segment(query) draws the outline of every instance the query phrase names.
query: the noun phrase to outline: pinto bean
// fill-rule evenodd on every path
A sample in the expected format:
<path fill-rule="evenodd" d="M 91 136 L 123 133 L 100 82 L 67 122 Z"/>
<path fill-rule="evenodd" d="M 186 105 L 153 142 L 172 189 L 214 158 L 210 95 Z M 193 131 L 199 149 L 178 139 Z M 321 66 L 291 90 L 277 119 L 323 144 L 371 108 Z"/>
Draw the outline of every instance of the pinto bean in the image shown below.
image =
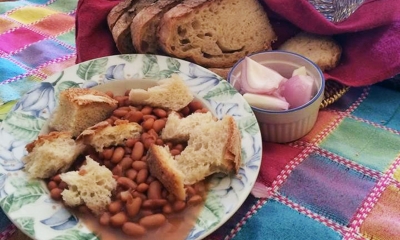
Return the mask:
<path fill-rule="evenodd" d="M 158 133 L 165 127 L 166 121 L 162 119 L 158 119 L 154 121 L 153 126 L 152 126 L 154 130 Z"/>
<path fill-rule="evenodd" d="M 201 110 L 203 108 L 203 104 L 199 101 L 193 100 L 195 101 L 190 102 L 188 105 L 189 108 L 191 112 L 195 112 L 197 110 Z"/>
<path fill-rule="evenodd" d="M 63 190 L 57 187 L 58 188 L 54 188 L 50 190 L 50 195 L 52 199 L 56 200 L 60 200 L 62 199 L 62 195 L 61 194 Z"/>
<path fill-rule="evenodd" d="M 143 193 L 147 191 L 149 187 L 150 186 L 146 183 L 141 183 L 137 186 L 136 191 Z"/>
<path fill-rule="evenodd" d="M 47 186 L 49 190 L 51 190 L 55 188 L 57 188 L 58 184 L 54 181 L 52 180 L 48 182 Z"/>
<path fill-rule="evenodd" d="M 144 201 L 143 200 L 142 207 L 147 208 L 154 209 L 162 207 L 168 203 L 169 202 L 165 199 L 149 199 Z"/>
<path fill-rule="evenodd" d="M 122 160 L 125 154 L 125 149 L 122 147 L 116 147 L 114 151 L 110 160 L 111 160 L 112 163 L 117 164 Z"/>
<path fill-rule="evenodd" d="M 169 214 L 173 212 L 171 204 L 167 203 L 169 204 L 164 205 L 162 209 L 162 212 L 165 214 Z"/>
<path fill-rule="evenodd" d="M 127 211 L 128 216 L 130 217 L 134 217 L 139 213 L 140 209 L 141 206 L 143 201 L 140 197 L 135 197 L 137 198 L 130 199 L 126 202 L 126 206 L 125 207 Z"/>
<path fill-rule="evenodd" d="M 132 150 L 131 156 L 132 160 L 137 161 L 135 160 L 140 160 L 140 159 L 144 154 L 144 146 L 142 142 L 139 141 L 135 143 Z"/>
<path fill-rule="evenodd" d="M 113 214 L 115 214 L 121 211 L 123 206 L 121 201 L 113 201 L 115 202 L 111 202 L 108 206 L 108 211 Z"/>
<path fill-rule="evenodd" d="M 125 173 L 125 176 L 132 180 L 135 180 L 138 172 L 136 170 L 132 169 L 128 169 Z"/>
<path fill-rule="evenodd" d="M 112 98 L 114 98 L 114 93 L 111 91 L 106 91 L 105 94 Z"/>
<path fill-rule="evenodd" d="M 104 212 L 100 217 L 99 219 L 99 223 L 104 226 L 108 226 L 110 223 L 111 214 L 108 212 Z"/>
<path fill-rule="evenodd" d="M 119 164 L 121 167 L 123 171 L 124 171 L 131 168 L 132 162 L 133 162 L 132 158 L 128 157 L 124 157 Z"/>
<path fill-rule="evenodd" d="M 137 186 L 137 184 L 133 181 L 130 179 L 126 177 L 120 177 L 117 179 L 117 183 L 126 189 L 130 189 L 135 190 Z"/>
<path fill-rule="evenodd" d="M 172 206 L 173 211 L 175 212 L 179 212 L 185 209 L 186 205 L 186 202 L 184 201 L 178 200 L 174 202 Z"/>
<path fill-rule="evenodd" d="M 159 214 L 155 214 L 147 216 L 144 217 L 139 220 L 139 224 L 149 229 L 160 227 L 162 225 L 166 222 L 166 218 L 163 214 L 157 213 Z"/>
<path fill-rule="evenodd" d="M 128 138 L 125 142 L 125 146 L 129 148 L 132 148 L 137 141 L 138 143 L 138 139 L 136 138 Z"/>
<path fill-rule="evenodd" d="M 113 116 L 115 116 L 119 118 L 121 118 L 125 116 L 129 111 L 129 109 L 127 109 L 120 107 L 122 108 L 118 108 L 113 111 Z"/>
<path fill-rule="evenodd" d="M 122 231 L 127 235 L 135 237 L 139 237 L 145 235 L 146 233 L 146 228 L 136 223 L 130 222 L 125 222 L 122 227 Z"/>
<path fill-rule="evenodd" d="M 149 169 L 141 169 L 140 172 L 139 170 L 136 178 L 136 181 L 138 184 L 143 183 L 145 182 L 147 178 L 149 173 L 148 170 Z"/>
<path fill-rule="evenodd" d="M 114 151 L 114 150 L 113 146 L 112 148 L 105 148 L 102 152 L 103 157 L 104 155 L 104 159 L 110 160 L 113 155 Z"/>
<path fill-rule="evenodd" d="M 134 161 L 132 164 L 132 168 L 138 171 L 140 171 L 142 169 L 147 169 L 147 163 L 143 161 Z"/>
<path fill-rule="evenodd" d="M 172 156 L 175 156 L 180 154 L 182 152 L 180 150 L 176 149 L 171 149 L 170 152 Z"/>
<path fill-rule="evenodd" d="M 159 118 L 166 118 L 167 116 L 167 111 L 161 108 L 154 108 L 153 111 L 154 115 L 155 115 Z"/>
<path fill-rule="evenodd" d="M 119 227 L 121 226 L 128 221 L 128 218 L 125 212 L 120 212 L 110 217 L 110 224 L 115 227 Z"/>
<path fill-rule="evenodd" d="M 146 200 L 147 200 L 147 196 L 144 194 L 137 191 L 133 191 L 135 192 L 132 192 L 132 196 L 135 197 L 141 198 L 143 201 Z"/>
<path fill-rule="evenodd" d="M 193 206 L 200 204 L 202 201 L 203 203 L 203 198 L 199 195 L 194 195 L 191 197 L 190 198 L 187 203 L 188 205 Z"/>
<path fill-rule="evenodd" d="M 153 125 L 155 121 L 153 118 L 149 118 L 143 122 L 142 125 L 143 128 L 148 131 L 149 130 L 153 128 Z"/>
<path fill-rule="evenodd" d="M 143 115 L 143 121 L 147 121 L 150 117 L 151 118 L 155 120 L 158 118 L 154 115 L 148 114 L 150 115 Z"/>
<path fill-rule="evenodd" d="M 131 111 L 129 117 L 126 119 L 130 122 L 134 122 L 139 123 L 142 119 L 143 117 L 143 113 L 140 111 Z"/>
<path fill-rule="evenodd" d="M 190 109 L 187 105 L 185 108 L 184 106 L 184 108 L 180 110 L 180 114 L 183 116 L 188 116 L 189 115 L 191 110 Z"/>
<path fill-rule="evenodd" d="M 151 199 L 161 199 L 162 197 L 161 192 L 162 190 L 162 186 L 160 182 L 158 181 L 154 181 L 149 184 L 149 188 L 147 194 L 148 198 Z"/>
<path fill-rule="evenodd" d="M 112 170 L 113 175 L 120 177 L 124 175 L 123 174 L 122 167 L 120 165 L 116 165 Z"/>
<path fill-rule="evenodd" d="M 148 106 L 144 106 L 141 110 L 141 111 L 143 114 L 144 115 L 148 115 L 152 113 L 153 109 L 152 107 Z"/>

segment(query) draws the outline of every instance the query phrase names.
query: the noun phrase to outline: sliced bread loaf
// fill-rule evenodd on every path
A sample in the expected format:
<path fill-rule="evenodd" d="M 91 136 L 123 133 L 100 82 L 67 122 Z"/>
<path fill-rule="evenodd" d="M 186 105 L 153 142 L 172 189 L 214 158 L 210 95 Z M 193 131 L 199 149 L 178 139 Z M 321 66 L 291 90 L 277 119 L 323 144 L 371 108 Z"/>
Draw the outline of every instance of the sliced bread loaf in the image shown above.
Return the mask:
<path fill-rule="evenodd" d="M 164 13 L 172 8 L 183 0 L 160 0 L 149 6 L 141 10 L 133 19 L 131 25 L 131 32 L 132 42 L 135 49 L 139 53 L 154 53 L 152 54 L 160 53 L 158 42 L 157 33 L 160 20 Z"/>
<path fill-rule="evenodd" d="M 174 74 L 169 78 L 163 79 L 157 82 L 158 86 L 151 87 L 146 90 L 142 89 L 132 89 L 129 94 L 129 98 L 130 102 L 134 105 L 149 105 L 153 107 L 159 107 L 175 111 L 178 111 L 188 105 L 194 98 L 194 97 L 190 90 L 186 85 L 182 78 L 178 75 Z"/>
<path fill-rule="evenodd" d="M 78 136 L 77 141 L 80 141 L 85 144 L 94 147 L 97 152 L 102 152 L 105 147 L 115 146 L 123 144 L 126 139 L 131 138 L 139 138 L 142 131 L 142 126 L 135 122 L 130 122 L 127 120 L 116 120 L 114 126 L 111 126 L 107 121 L 103 121 L 85 130 Z"/>
<path fill-rule="evenodd" d="M 341 55 L 342 50 L 340 45 L 330 36 L 325 36 L 313 34 L 305 32 L 300 32 L 292 38 L 283 43 L 278 49 L 296 53 L 304 56 L 312 61 L 320 67 L 322 71 L 326 71 L 331 69 L 337 66 L 339 62 Z"/>
<path fill-rule="evenodd" d="M 233 116 L 225 116 L 222 120 L 201 124 L 192 130 L 189 137 L 188 145 L 180 154 L 173 157 L 167 147 L 152 145 L 148 151 L 147 160 L 151 174 L 157 178 L 164 185 L 168 191 L 176 196 L 179 200 L 184 200 L 186 196 L 184 185 L 190 185 L 202 180 L 214 173 L 220 172 L 228 174 L 238 172 L 241 162 L 241 136 Z M 180 132 L 180 129 L 175 130 Z"/>
<path fill-rule="evenodd" d="M 131 34 L 131 30 L 130 26 L 133 19 L 141 10 L 157 1 L 158 0 L 138 0 L 134 1 L 130 8 L 122 14 L 116 22 L 112 29 L 112 34 L 117 48 L 119 52 L 123 54 L 128 53 L 134 53 L 135 51 L 132 42 Z"/>
<path fill-rule="evenodd" d="M 230 67 L 241 58 L 251 53 L 269 49 L 272 43 L 276 38 L 275 34 L 269 22 L 268 17 L 262 5 L 256 0 L 187 0 L 165 13 L 160 22 L 159 35 L 159 43 L 162 48 L 167 54 L 194 62 L 205 67 L 223 68 Z"/>
<path fill-rule="evenodd" d="M 111 32 L 116 23 L 120 18 L 137 0 L 123 0 L 114 7 L 111 10 L 107 16 L 107 22 L 110 30 Z"/>
<path fill-rule="evenodd" d="M 26 147 L 28 154 L 22 159 L 25 163 L 25 170 L 31 178 L 41 178 L 43 179 L 51 177 L 59 173 L 67 171 L 79 154 L 83 152 L 85 148 L 83 144 L 76 143 L 72 138 L 71 132 L 50 132 L 49 134 L 41 135 L 34 141 L 26 145 Z"/>
<path fill-rule="evenodd" d="M 73 137 L 76 137 L 85 129 L 92 126 L 97 123 L 106 119 L 110 116 L 114 109 L 116 109 L 118 105 L 117 101 L 106 94 L 102 92 L 92 89 L 71 88 L 60 92 L 58 105 L 49 122 L 49 127 L 58 131 L 67 131 L 71 132 Z"/>

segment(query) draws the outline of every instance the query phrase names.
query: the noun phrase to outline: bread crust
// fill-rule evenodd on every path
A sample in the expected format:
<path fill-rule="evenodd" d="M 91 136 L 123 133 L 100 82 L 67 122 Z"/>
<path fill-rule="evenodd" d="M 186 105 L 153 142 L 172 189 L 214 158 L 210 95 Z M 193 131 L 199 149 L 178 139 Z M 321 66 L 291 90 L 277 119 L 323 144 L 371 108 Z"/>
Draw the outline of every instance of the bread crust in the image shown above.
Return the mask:
<path fill-rule="evenodd" d="M 158 1 L 151 5 L 141 10 L 133 19 L 131 25 L 131 32 L 132 42 L 135 49 L 138 53 L 160 53 L 161 51 L 158 46 L 158 40 L 157 33 L 160 21 L 163 14 L 167 11 L 182 1 L 180 0 L 165 0 L 161 1 Z M 146 37 L 150 38 L 152 39 L 146 39 Z"/>
<path fill-rule="evenodd" d="M 49 141 L 53 141 L 53 140 L 62 138 L 67 139 L 72 139 L 72 135 L 70 132 L 64 131 L 59 132 L 57 131 L 53 131 L 46 135 L 39 135 L 37 139 L 30 143 L 26 145 L 26 149 L 28 153 L 31 153 L 35 147 L 37 147 L 41 146 L 47 142 Z"/>
<path fill-rule="evenodd" d="M 174 7 L 163 16 L 160 23 L 159 33 L 159 43 L 164 52 L 172 56 L 189 60 L 205 67 L 223 68 L 230 67 L 241 58 L 251 53 L 269 49 L 271 48 L 271 43 L 276 40 L 276 36 L 272 29 L 267 16 L 261 5 L 258 1 L 249 0 L 254 7 L 257 3 L 258 10 L 253 13 L 260 15 L 256 17 L 249 15 L 238 17 L 240 23 L 246 20 L 250 22 L 257 18 L 259 22 L 263 21 L 264 26 L 258 27 L 257 32 L 249 32 L 248 35 L 263 35 L 262 39 L 262 43 L 249 40 L 245 43 L 240 43 L 237 37 L 240 34 L 231 34 L 231 29 L 235 27 L 233 22 L 231 25 L 221 27 L 222 30 L 215 30 L 214 26 L 218 26 L 219 22 L 214 19 L 209 19 L 210 22 L 214 21 L 215 25 L 206 29 L 202 28 L 198 29 L 194 26 L 201 20 L 194 20 L 201 11 L 205 12 L 227 0 L 203 1 L 205 0 L 188 0 Z M 185 38 L 180 35 L 186 35 L 186 28 L 192 28 L 191 32 L 202 31 L 206 34 L 200 38 L 198 34 L 189 38 Z M 252 39 L 245 34 L 241 34 L 247 38 Z"/>
<path fill-rule="evenodd" d="M 120 18 L 137 0 L 124 0 L 119 3 L 114 7 L 111 10 L 107 16 L 107 21 L 110 31 L 112 31 L 116 23 Z"/>
<path fill-rule="evenodd" d="M 241 135 L 238 127 L 233 117 L 229 115 L 229 125 L 228 140 L 227 140 L 225 152 L 224 157 L 227 167 L 228 171 L 232 171 L 236 174 L 238 173 L 241 163 Z"/>
<path fill-rule="evenodd" d="M 184 177 L 181 171 L 174 166 L 173 160 L 168 147 L 162 147 L 154 144 L 150 146 L 147 155 L 147 161 L 151 174 L 157 178 L 169 192 L 173 194 L 180 200 L 186 200 L 186 193 L 184 185 Z"/>

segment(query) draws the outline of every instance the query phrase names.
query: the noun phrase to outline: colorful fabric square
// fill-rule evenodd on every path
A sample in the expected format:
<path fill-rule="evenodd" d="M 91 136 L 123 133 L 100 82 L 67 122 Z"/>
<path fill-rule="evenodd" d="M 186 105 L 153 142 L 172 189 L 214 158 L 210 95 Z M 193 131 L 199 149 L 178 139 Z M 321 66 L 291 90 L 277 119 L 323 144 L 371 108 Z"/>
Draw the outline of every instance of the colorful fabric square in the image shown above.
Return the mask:
<path fill-rule="evenodd" d="M 0 17 L 0 34 L 17 27 L 20 25 L 18 23 L 14 22 L 2 17 Z"/>
<path fill-rule="evenodd" d="M 368 96 L 352 114 L 357 117 L 382 125 L 395 130 L 400 131 L 400 94 L 395 90 L 378 86 L 372 86 L 370 92 L 369 90 Z"/>
<path fill-rule="evenodd" d="M 75 45 L 75 29 L 72 29 L 72 30 L 61 35 L 57 36 L 57 39 L 65 43 L 71 45 L 69 46 L 74 47 Z"/>
<path fill-rule="evenodd" d="M 0 14 L 3 14 L 8 12 L 14 9 L 27 5 L 27 2 L 23 1 L 9 1 L 5 3 L 4 2 L 0 2 Z"/>
<path fill-rule="evenodd" d="M 76 10 L 78 0 L 65 0 L 61 1 L 60 0 L 56 1 L 52 1 L 47 7 L 56 11 L 67 13 L 69 13 Z"/>
<path fill-rule="evenodd" d="M 32 27 L 32 28 L 36 29 L 42 33 L 52 36 L 56 36 L 74 28 L 75 23 L 75 19 L 72 17 L 62 13 L 58 13 L 50 16 L 46 18 L 39 22 L 35 23 Z"/>
<path fill-rule="evenodd" d="M 398 165 L 397 170 L 396 168 L 393 174 L 393 178 L 400 182 L 400 168 Z M 399 157 L 400 159 L 400 155 L 399 153 Z"/>
<path fill-rule="evenodd" d="M 336 112 L 330 111 L 320 111 L 316 122 L 314 126 L 310 132 L 305 136 L 301 139 L 301 141 L 312 142 L 319 142 L 324 135 L 321 135 L 321 133 L 324 133 L 331 125 L 335 125 L 333 123 L 337 121 L 341 118 Z"/>
<path fill-rule="evenodd" d="M 23 27 L 14 30 L 14 31 L 10 32 L 0 35 L 0 50 L 9 53 L 19 50 L 27 45 L 41 40 L 44 39 L 44 36 Z"/>
<path fill-rule="evenodd" d="M 260 170 L 261 172 L 259 175 L 260 178 L 258 180 L 263 182 L 266 186 L 271 187 L 273 182 L 282 171 L 289 162 L 299 154 L 302 150 L 285 145 L 265 142 L 263 145 L 263 154 L 261 166 Z"/>
<path fill-rule="evenodd" d="M 400 139 L 400 135 L 384 130 L 386 129 L 379 128 L 364 122 L 349 118 L 344 118 L 338 127 L 333 131 L 321 142 L 320 147 L 326 149 L 343 157 L 354 161 L 369 168 L 383 172 L 388 169 L 391 164 L 399 153 Z"/>
<path fill-rule="evenodd" d="M 378 201 L 360 227 L 360 231 L 364 237 L 371 239 L 399 239 L 400 233 L 400 210 L 399 205 L 400 193 L 400 189 L 393 185 L 389 185 L 386 189 L 382 194 Z"/>
<path fill-rule="evenodd" d="M 40 20 L 50 15 L 55 13 L 56 12 L 48 8 L 33 6 L 26 6 L 21 8 L 20 8 L 9 14 L 8 16 L 13 19 L 24 24 L 28 24 L 39 21 Z"/>
<path fill-rule="evenodd" d="M 47 65 L 39 70 L 41 72 L 48 76 L 52 75 L 63 70 L 68 67 L 75 65 L 76 57 L 74 56 L 72 56 L 66 60 L 62 59 L 64 61 L 61 61 L 61 60 Z"/>
<path fill-rule="evenodd" d="M 26 70 L 21 67 L 17 65 L 13 62 L 8 59 L 2 58 L 0 58 L 0 82 L 2 82 L 9 79 L 25 73 L 26 73 Z"/>
<path fill-rule="evenodd" d="M 5 102 L 7 102 L 21 98 L 23 94 L 24 94 L 34 87 L 34 86 L 38 84 L 39 79 L 34 77 L 35 76 L 28 76 L 17 81 L 9 82 L 11 83 L 1 85 L 0 90 L 0 99 Z"/>
<path fill-rule="evenodd" d="M 348 92 L 340 98 L 340 101 L 336 101 L 336 102 L 329 106 L 329 109 L 334 110 L 345 112 L 347 110 L 361 97 L 364 92 L 365 89 L 363 88 L 350 88 Z"/>
<path fill-rule="evenodd" d="M 251 218 L 247 220 L 246 224 L 242 226 L 240 230 L 233 239 L 237 240 L 260 239 L 266 240 L 271 239 L 275 240 L 278 239 L 287 240 L 310 239 L 331 239 L 329 240 L 343 239 L 340 235 L 332 229 L 319 222 L 314 220 L 275 200 L 269 200 L 266 204 L 254 214 Z"/>
<path fill-rule="evenodd" d="M 296 167 L 288 177 L 286 181 L 279 190 L 280 193 L 294 202 L 343 225 L 347 225 L 361 204 L 363 200 L 368 194 L 375 184 L 375 180 L 367 176 L 348 167 L 333 161 L 326 157 L 312 153 L 301 163 Z"/>
<path fill-rule="evenodd" d="M 52 61 L 70 54 L 74 53 L 74 51 L 63 46 L 59 43 L 51 39 L 47 39 L 33 44 L 28 47 L 22 51 L 14 55 L 13 58 L 23 63 L 32 68 L 37 68 L 42 65 L 50 61 Z"/>

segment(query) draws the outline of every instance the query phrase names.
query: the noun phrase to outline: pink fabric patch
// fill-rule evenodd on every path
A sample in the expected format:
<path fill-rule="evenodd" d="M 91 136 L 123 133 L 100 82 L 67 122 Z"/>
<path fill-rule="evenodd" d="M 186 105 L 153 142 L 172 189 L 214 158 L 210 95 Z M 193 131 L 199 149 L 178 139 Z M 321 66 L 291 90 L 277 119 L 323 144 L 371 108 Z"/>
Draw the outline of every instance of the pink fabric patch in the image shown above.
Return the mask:
<path fill-rule="evenodd" d="M 22 48 L 31 43 L 33 43 L 41 40 L 45 37 L 28 29 L 21 27 L 23 28 L 19 28 L 14 31 L 7 33 L 3 35 L 0 35 L 0 50 L 1 50 L 8 53 L 16 51 Z"/>
<path fill-rule="evenodd" d="M 56 36 L 65 32 L 71 29 L 75 26 L 75 18 L 71 16 L 65 14 L 59 13 L 60 14 L 56 14 L 52 15 L 33 25 L 33 28 L 37 29 L 42 32 L 49 35 L 54 36 Z"/>

